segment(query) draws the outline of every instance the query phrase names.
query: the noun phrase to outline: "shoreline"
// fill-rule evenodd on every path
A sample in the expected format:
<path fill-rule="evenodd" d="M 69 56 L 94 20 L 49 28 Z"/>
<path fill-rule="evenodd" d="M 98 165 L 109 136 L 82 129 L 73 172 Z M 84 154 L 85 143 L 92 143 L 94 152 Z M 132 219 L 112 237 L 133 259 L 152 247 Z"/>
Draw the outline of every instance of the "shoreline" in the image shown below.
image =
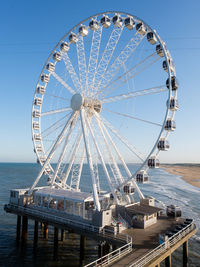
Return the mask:
<path fill-rule="evenodd" d="M 182 179 L 186 182 L 198 188 L 200 188 L 200 165 L 198 164 L 199 165 L 179 164 L 162 164 L 160 167 L 167 171 L 168 173 L 176 175 L 181 176 L 181 180 Z"/>

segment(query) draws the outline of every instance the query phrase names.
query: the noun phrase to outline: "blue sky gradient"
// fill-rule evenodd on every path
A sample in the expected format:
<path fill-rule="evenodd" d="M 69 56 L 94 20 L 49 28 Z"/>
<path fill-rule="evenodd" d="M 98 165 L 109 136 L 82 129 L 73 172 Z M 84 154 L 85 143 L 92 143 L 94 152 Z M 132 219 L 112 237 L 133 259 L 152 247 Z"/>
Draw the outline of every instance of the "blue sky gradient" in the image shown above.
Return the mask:
<path fill-rule="evenodd" d="M 48 56 L 56 44 L 67 31 L 82 20 L 97 13 L 110 10 L 123 11 L 131 13 L 142 19 L 158 32 L 161 38 L 165 41 L 175 63 L 177 75 L 180 83 L 178 94 L 180 108 L 176 115 L 177 129 L 169 138 L 171 149 L 166 153 L 162 153 L 159 157 L 162 162 L 183 162 L 200 163 L 200 89 L 199 83 L 200 75 L 200 19 L 199 15 L 200 1 L 196 0 L 159 1 L 155 0 L 127 1 L 110 0 L 95 1 L 87 0 L 65 1 L 61 0 L 57 1 L 52 0 L 44 1 L 22 1 L 8 0 L 1 2 L 0 26 L 1 30 L 0 46 L 1 100 L 0 111 L 1 115 L 0 140 L 0 162 L 35 162 L 36 158 L 33 149 L 31 130 L 31 110 L 35 87 L 42 68 Z"/>

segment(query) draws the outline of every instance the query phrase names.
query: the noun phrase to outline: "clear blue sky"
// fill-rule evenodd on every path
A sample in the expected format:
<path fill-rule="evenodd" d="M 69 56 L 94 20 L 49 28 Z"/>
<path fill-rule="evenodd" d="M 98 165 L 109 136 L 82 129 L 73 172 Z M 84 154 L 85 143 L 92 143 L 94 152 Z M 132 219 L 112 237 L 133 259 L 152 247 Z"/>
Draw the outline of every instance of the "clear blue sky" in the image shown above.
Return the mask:
<path fill-rule="evenodd" d="M 87 0 L 66 1 L 61 0 L 25 1 L 6 0 L 1 2 L 0 30 L 0 62 L 1 92 L 0 119 L 1 123 L 0 130 L 0 162 L 34 162 L 35 158 L 31 136 L 31 115 L 32 101 L 37 80 L 44 64 L 49 54 L 60 39 L 67 31 L 82 20 L 96 13 L 111 10 L 118 10 L 132 13 L 147 22 L 151 27 L 155 28 L 167 45 L 175 62 L 176 70 L 180 84 L 178 95 L 180 109 L 176 114 L 177 129 L 169 138 L 171 146 L 170 150 L 160 156 L 161 162 L 200 162 L 200 87 L 199 83 L 200 75 L 200 17 L 199 13 L 200 7 L 200 1 L 172 0 L 165 1 L 151 0 L 130 1 L 108 0 L 95 1 Z"/>

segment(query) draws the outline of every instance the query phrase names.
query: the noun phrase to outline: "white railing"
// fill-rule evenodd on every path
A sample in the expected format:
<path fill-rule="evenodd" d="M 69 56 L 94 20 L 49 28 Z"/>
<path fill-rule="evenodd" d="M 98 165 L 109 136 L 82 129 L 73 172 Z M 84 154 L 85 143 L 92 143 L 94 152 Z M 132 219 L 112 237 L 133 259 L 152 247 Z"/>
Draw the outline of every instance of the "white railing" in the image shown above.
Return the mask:
<path fill-rule="evenodd" d="M 146 265 L 152 261 L 158 256 L 159 256 L 164 253 L 171 247 L 174 245 L 189 233 L 196 228 L 196 226 L 193 222 L 191 223 L 185 227 L 168 239 L 168 240 L 149 252 L 144 256 L 129 266 L 130 267 L 142 267 Z"/>
<path fill-rule="evenodd" d="M 131 252 L 132 250 L 132 239 L 131 237 L 127 235 L 127 244 L 119 248 L 104 256 L 84 266 L 85 267 L 94 267 L 99 266 L 103 267 L 108 265 L 116 261 L 125 255 Z"/>

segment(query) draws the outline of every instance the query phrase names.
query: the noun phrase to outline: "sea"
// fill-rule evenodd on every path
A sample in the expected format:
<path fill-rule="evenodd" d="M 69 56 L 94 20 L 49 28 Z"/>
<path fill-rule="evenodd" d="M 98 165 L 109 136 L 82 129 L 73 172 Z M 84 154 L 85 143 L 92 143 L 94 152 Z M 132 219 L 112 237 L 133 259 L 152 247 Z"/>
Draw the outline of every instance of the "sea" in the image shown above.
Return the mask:
<path fill-rule="evenodd" d="M 49 227 L 49 232 L 48 239 L 44 239 L 42 229 L 39 232 L 39 239 L 37 247 L 33 247 L 33 240 L 34 222 L 30 220 L 28 227 L 28 239 L 26 244 L 16 243 L 16 229 L 17 215 L 9 214 L 4 211 L 4 205 L 9 203 L 10 190 L 17 188 L 26 188 L 31 186 L 41 168 L 38 164 L 28 163 L 0 163 L 0 267 L 16 267 L 20 266 L 29 267 L 37 266 L 46 267 L 62 266 L 71 267 L 80 266 L 88 263 L 98 258 L 98 243 L 87 238 L 85 255 L 84 260 L 80 256 L 79 247 L 80 241 L 79 236 L 74 233 L 66 233 L 66 238 L 63 242 L 59 242 L 59 246 L 58 251 L 55 256 L 53 245 L 53 228 Z M 163 169 L 155 169 L 149 171 L 149 182 L 140 186 L 142 191 L 145 196 L 153 196 L 157 201 L 157 203 L 165 209 L 167 205 L 173 204 L 177 205 L 181 208 L 183 217 L 192 218 L 200 230 L 200 188 L 197 188 L 185 182 L 180 177 L 168 173 Z M 189 244 L 189 267 L 200 267 L 200 231 L 199 229 L 195 236 L 190 239 Z M 180 248 L 172 255 L 172 266 L 177 267 L 182 266 L 182 248 Z M 86 166 L 84 171 L 86 179 L 83 182 L 82 186 L 90 184 L 89 177 L 89 172 Z M 103 173 L 100 173 L 102 181 L 104 180 Z M 129 167 L 134 169 L 134 166 L 130 165 Z M 44 178 L 41 184 L 45 183 Z M 160 266 L 164 266 L 163 262 Z"/>

